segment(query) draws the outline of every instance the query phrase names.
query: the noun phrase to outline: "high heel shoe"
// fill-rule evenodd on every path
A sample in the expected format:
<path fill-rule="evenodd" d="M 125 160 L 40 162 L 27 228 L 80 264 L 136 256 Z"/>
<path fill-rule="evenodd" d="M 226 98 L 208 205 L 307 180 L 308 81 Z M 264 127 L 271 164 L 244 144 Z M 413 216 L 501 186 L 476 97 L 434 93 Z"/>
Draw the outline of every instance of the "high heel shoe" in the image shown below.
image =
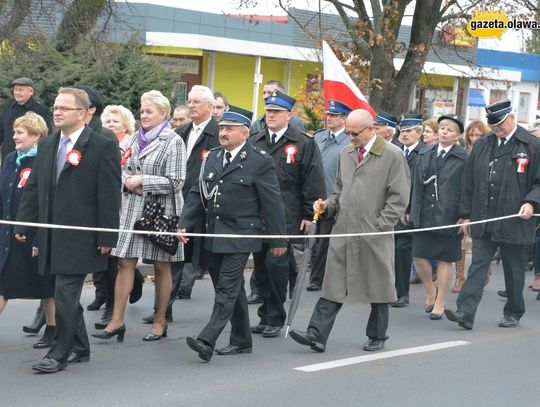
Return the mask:
<path fill-rule="evenodd" d="M 425 305 L 425 312 L 429 314 L 433 311 L 435 304 L 434 302 L 433 304 Z M 438 287 L 436 287 L 436 292 L 435 299 L 437 298 L 438 294 Z"/>
<path fill-rule="evenodd" d="M 162 338 L 167 338 L 167 334 L 168 326 L 166 323 L 165 326 L 161 335 L 157 335 L 151 332 L 151 331 L 146 334 L 142 339 L 144 341 L 156 341 L 161 339 Z"/>
<path fill-rule="evenodd" d="M 430 313 L 430 317 L 429 315 L 430 320 L 441 320 L 444 313 L 444 311 L 443 309 L 443 313 L 439 314 L 434 313 Z"/>
<path fill-rule="evenodd" d="M 103 331 L 99 333 L 93 333 L 92 336 L 93 337 L 101 339 L 110 339 L 114 337 L 115 336 L 117 336 L 117 342 L 123 342 L 125 333 L 126 331 L 126 327 L 124 323 L 122 326 L 111 332 Z"/>

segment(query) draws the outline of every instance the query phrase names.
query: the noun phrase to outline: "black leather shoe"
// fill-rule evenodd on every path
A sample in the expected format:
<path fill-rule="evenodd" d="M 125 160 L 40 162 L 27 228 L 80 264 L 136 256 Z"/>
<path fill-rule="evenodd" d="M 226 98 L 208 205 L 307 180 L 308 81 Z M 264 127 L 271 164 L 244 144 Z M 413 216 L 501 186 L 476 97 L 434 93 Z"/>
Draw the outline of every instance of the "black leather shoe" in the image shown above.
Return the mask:
<path fill-rule="evenodd" d="M 507 298 L 507 294 L 506 290 L 498 290 L 497 293 L 497 295 L 503 298 Z"/>
<path fill-rule="evenodd" d="M 111 332 L 110 332 L 103 330 L 102 332 L 98 333 L 93 333 L 92 336 L 99 339 L 103 339 L 107 340 L 112 338 L 117 335 L 117 342 L 123 342 L 126 330 L 126 328 L 125 324 L 119 328 Z"/>
<path fill-rule="evenodd" d="M 429 314 L 433 311 L 435 304 L 431 304 L 429 305 L 425 305 L 425 312 Z"/>
<path fill-rule="evenodd" d="M 105 329 L 109 322 L 111 321 L 112 317 L 113 309 L 111 308 L 106 308 L 103 313 L 101 320 L 95 323 L 94 325 L 96 329 Z"/>
<path fill-rule="evenodd" d="M 278 326 L 266 326 L 261 335 L 262 337 L 266 338 L 279 337 L 282 329 L 282 327 Z"/>
<path fill-rule="evenodd" d="M 257 294 L 253 294 L 252 292 L 247 298 L 247 303 L 250 304 L 254 304 L 263 303 L 263 301 L 261 297 Z"/>
<path fill-rule="evenodd" d="M 321 290 L 321 286 L 318 286 L 320 285 L 314 283 L 310 283 L 306 288 L 307 291 L 317 291 Z"/>
<path fill-rule="evenodd" d="M 67 361 L 68 364 L 72 364 L 82 362 L 87 362 L 91 359 L 89 353 L 79 353 L 72 351 L 69 355 Z"/>
<path fill-rule="evenodd" d="M 266 327 L 266 325 L 259 324 L 255 326 L 252 326 L 250 329 L 252 333 L 257 334 L 262 334 Z"/>
<path fill-rule="evenodd" d="M 309 346 L 313 350 L 317 352 L 325 352 L 325 344 L 319 341 L 315 334 L 310 331 L 305 332 L 293 330 L 290 330 L 289 334 L 293 340 L 302 345 Z"/>
<path fill-rule="evenodd" d="M 392 307 L 398 308 L 405 307 L 409 304 L 409 296 L 402 296 L 397 299 L 397 301 L 391 302 L 390 305 Z"/>
<path fill-rule="evenodd" d="M 468 330 L 472 330 L 474 324 L 468 321 L 467 321 L 464 313 L 460 311 L 454 311 L 446 309 L 444 313 L 448 320 L 458 323 L 459 326 L 463 328 Z"/>
<path fill-rule="evenodd" d="M 23 332 L 31 334 L 37 334 L 45 324 L 46 322 L 45 313 L 43 307 L 40 305 L 37 309 L 35 315 L 34 320 L 31 325 L 27 326 L 23 326 Z"/>
<path fill-rule="evenodd" d="M 519 322 L 520 321 L 511 316 L 505 315 L 501 320 L 498 325 L 499 327 L 508 328 L 513 328 L 518 326 Z"/>
<path fill-rule="evenodd" d="M 430 320 L 441 320 L 443 315 L 443 313 L 441 314 L 437 314 L 432 312 L 429 316 Z"/>
<path fill-rule="evenodd" d="M 364 344 L 363 349 L 365 351 L 376 351 L 383 350 L 385 341 L 389 338 L 387 337 L 383 338 L 385 339 L 375 338 L 369 338 L 367 342 Z"/>
<path fill-rule="evenodd" d="M 56 327 L 47 325 L 43 335 L 37 342 L 33 344 L 33 348 L 36 349 L 40 349 L 49 348 L 52 346 L 56 331 Z"/>
<path fill-rule="evenodd" d="M 206 361 L 210 361 L 212 357 L 213 353 L 212 347 L 201 340 L 193 337 L 187 337 L 186 340 L 188 346 L 193 350 L 198 353 L 198 355 L 202 360 Z"/>
<path fill-rule="evenodd" d="M 144 324 L 153 324 L 155 317 L 156 312 L 154 311 L 152 314 L 146 317 L 142 318 Z M 166 321 L 167 323 L 171 323 L 173 322 L 172 311 L 172 307 L 168 307 L 166 313 Z"/>
<path fill-rule="evenodd" d="M 184 299 L 188 300 L 191 299 L 191 293 L 184 290 L 180 289 L 178 293 L 176 298 L 179 299 Z"/>
<path fill-rule="evenodd" d="M 105 299 L 96 297 L 92 303 L 91 303 L 87 306 L 87 310 L 94 311 L 98 310 L 102 307 L 101 306 L 105 304 Z"/>
<path fill-rule="evenodd" d="M 215 352 L 220 355 L 234 355 L 244 353 L 252 353 L 252 347 L 248 347 L 242 348 L 236 345 L 229 345 L 223 348 L 217 349 L 216 348 Z"/>
<path fill-rule="evenodd" d="M 130 293 L 129 298 L 129 303 L 132 304 L 137 302 L 142 296 L 143 289 L 144 277 L 141 272 L 137 269 L 135 269 L 134 282 L 133 287 Z"/>
<path fill-rule="evenodd" d="M 32 369 L 40 372 L 47 373 L 55 373 L 63 369 L 68 365 L 64 362 L 60 362 L 52 358 L 44 357 L 42 360 L 32 365 Z"/>
<path fill-rule="evenodd" d="M 158 335 L 151 332 L 151 331 L 146 334 L 142 339 L 144 341 L 155 341 L 159 340 L 163 338 L 167 338 L 167 332 L 168 328 L 167 324 L 166 324 L 161 335 Z"/>

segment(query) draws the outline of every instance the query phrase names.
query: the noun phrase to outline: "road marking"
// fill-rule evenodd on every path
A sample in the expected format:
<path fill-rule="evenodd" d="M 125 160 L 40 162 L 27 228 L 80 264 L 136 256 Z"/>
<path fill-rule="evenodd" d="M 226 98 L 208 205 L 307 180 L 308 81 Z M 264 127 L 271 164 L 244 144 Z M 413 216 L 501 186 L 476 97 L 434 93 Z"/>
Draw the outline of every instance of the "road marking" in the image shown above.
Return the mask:
<path fill-rule="evenodd" d="M 377 353 L 361 356 L 321 363 L 294 368 L 294 370 L 297 370 L 305 372 L 313 372 L 330 369 L 356 364 L 394 357 L 414 354 L 439 350 L 466 345 L 470 343 L 466 341 L 449 341 L 447 342 L 437 343 L 429 345 L 408 348 L 392 351 Z"/>

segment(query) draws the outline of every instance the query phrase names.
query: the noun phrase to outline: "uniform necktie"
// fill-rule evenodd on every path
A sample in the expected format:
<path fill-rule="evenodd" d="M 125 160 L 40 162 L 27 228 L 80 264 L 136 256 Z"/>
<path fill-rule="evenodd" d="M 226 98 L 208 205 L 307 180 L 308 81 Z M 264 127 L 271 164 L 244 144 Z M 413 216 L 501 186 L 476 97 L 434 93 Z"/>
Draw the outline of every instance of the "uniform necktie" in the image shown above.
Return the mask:
<path fill-rule="evenodd" d="M 404 153 L 405 158 L 408 158 L 409 154 L 410 153 L 408 148 L 405 148 Z"/>
<path fill-rule="evenodd" d="M 506 142 L 506 137 L 503 137 L 499 139 L 499 142 L 498 147 L 500 148 L 504 147 L 504 146 Z"/>
<path fill-rule="evenodd" d="M 327 139 L 326 140 L 324 144 L 323 149 L 325 149 L 329 147 L 335 140 L 335 134 L 331 133 Z"/>
<path fill-rule="evenodd" d="M 277 134 L 274 133 L 271 135 L 271 139 L 272 145 L 275 145 L 277 141 Z"/>
<path fill-rule="evenodd" d="M 226 152 L 225 155 L 225 159 L 224 163 L 223 168 L 224 169 L 229 165 L 231 161 L 232 155 L 230 152 Z"/>
<path fill-rule="evenodd" d="M 438 155 L 437 160 L 437 164 L 438 168 L 442 167 L 444 157 L 446 153 L 446 151 L 442 149 Z"/>
<path fill-rule="evenodd" d="M 61 140 L 60 141 L 60 146 L 57 154 L 56 173 L 56 179 L 57 181 L 63 169 L 66 160 L 66 156 L 68 151 L 67 147 L 69 142 L 70 142 L 70 138 L 66 136 L 62 136 Z"/>
<path fill-rule="evenodd" d="M 359 149 L 358 156 L 358 161 L 359 163 L 363 160 L 364 156 L 364 155 L 366 151 L 364 147 L 362 147 Z"/>

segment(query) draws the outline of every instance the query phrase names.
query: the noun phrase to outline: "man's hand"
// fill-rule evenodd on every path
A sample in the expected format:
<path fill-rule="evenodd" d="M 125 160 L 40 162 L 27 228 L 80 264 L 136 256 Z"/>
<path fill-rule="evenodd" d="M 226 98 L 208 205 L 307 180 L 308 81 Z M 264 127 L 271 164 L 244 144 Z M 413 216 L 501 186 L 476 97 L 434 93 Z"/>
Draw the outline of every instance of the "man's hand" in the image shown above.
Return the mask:
<path fill-rule="evenodd" d="M 183 234 L 187 232 L 186 228 L 181 228 L 177 231 L 178 235 L 177 236 L 181 243 L 185 244 L 189 242 L 189 238 L 183 235 Z"/>
<path fill-rule="evenodd" d="M 461 231 L 465 236 L 469 236 L 470 234 L 470 227 L 468 224 L 470 221 L 470 219 L 459 219 L 457 222 L 457 224 L 463 225 L 458 229 L 458 235 Z"/>
<path fill-rule="evenodd" d="M 316 200 L 313 205 L 313 209 L 316 213 L 318 209 L 321 215 L 326 212 L 327 206 L 327 202 L 325 201 L 320 200 Z"/>
<path fill-rule="evenodd" d="M 409 222 L 409 215 L 406 213 L 404 213 L 401 218 L 400 220 L 403 225 L 407 225 Z"/>
<path fill-rule="evenodd" d="M 110 253 L 111 249 L 110 247 L 98 246 L 98 252 L 99 250 L 101 255 L 106 255 Z"/>
<path fill-rule="evenodd" d="M 15 234 L 14 236 L 17 241 L 22 242 L 26 242 L 26 235 L 24 234 Z"/>
<path fill-rule="evenodd" d="M 521 207 L 518 213 L 519 217 L 522 219 L 527 220 L 531 218 L 534 213 L 534 209 L 533 205 L 529 203 L 524 203 Z"/>
<path fill-rule="evenodd" d="M 31 256 L 33 257 L 37 257 L 39 254 L 39 249 L 36 247 L 32 247 L 32 252 Z"/>
<path fill-rule="evenodd" d="M 309 230 L 310 225 L 311 227 L 312 222 L 308 220 L 302 220 L 300 225 L 299 230 L 305 232 L 303 233 L 307 234 Z"/>
<path fill-rule="evenodd" d="M 277 248 L 272 248 L 271 251 L 273 257 L 279 257 L 283 255 L 287 252 L 287 247 L 281 247 Z"/>

